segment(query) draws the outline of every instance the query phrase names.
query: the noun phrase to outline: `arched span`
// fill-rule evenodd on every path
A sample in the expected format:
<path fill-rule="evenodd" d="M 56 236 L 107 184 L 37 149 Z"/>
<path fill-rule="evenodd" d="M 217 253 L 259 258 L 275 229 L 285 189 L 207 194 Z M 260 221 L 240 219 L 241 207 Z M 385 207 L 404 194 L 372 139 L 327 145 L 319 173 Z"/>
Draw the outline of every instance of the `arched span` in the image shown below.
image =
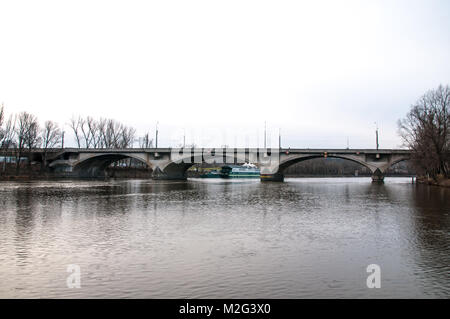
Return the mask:
<path fill-rule="evenodd" d="M 411 157 L 407 157 L 405 156 L 403 157 L 402 157 L 395 159 L 389 163 L 389 167 L 387 168 L 389 168 L 401 162 L 411 160 Z"/>
<path fill-rule="evenodd" d="M 192 155 L 186 157 L 180 158 L 167 164 L 166 166 L 160 167 L 160 171 L 155 170 L 156 174 L 154 174 L 154 178 L 162 177 L 166 179 L 187 179 L 187 170 L 192 166 L 196 164 L 201 164 L 207 162 L 202 155 L 201 160 Z M 219 163 L 215 162 L 218 166 L 222 165 L 233 164 L 245 164 L 245 158 L 224 155 L 223 159 L 224 163 Z M 213 162 L 214 158 L 212 157 L 207 159 L 209 163 L 209 161 Z"/>
<path fill-rule="evenodd" d="M 322 155 L 305 155 L 307 156 L 302 155 L 304 156 L 299 156 L 291 158 L 288 159 L 281 162 L 280 163 L 278 172 L 282 174 L 283 174 L 286 169 L 291 166 L 297 163 L 304 161 L 311 160 L 317 158 L 324 158 L 324 156 Z M 349 157 L 349 156 L 340 155 L 336 155 L 332 154 L 334 155 L 329 155 L 326 157 L 331 158 L 338 158 L 354 162 L 363 166 L 369 169 L 369 171 L 374 172 L 373 167 L 371 167 L 365 162 L 356 158 Z"/>
<path fill-rule="evenodd" d="M 94 155 L 87 158 L 81 160 L 74 165 L 73 171 L 79 175 L 83 177 L 96 177 L 105 176 L 105 171 L 107 167 L 111 165 L 111 164 L 120 160 L 132 158 L 141 162 L 148 166 L 148 163 L 139 157 L 128 154 L 109 153 L 105 154 Z"/>

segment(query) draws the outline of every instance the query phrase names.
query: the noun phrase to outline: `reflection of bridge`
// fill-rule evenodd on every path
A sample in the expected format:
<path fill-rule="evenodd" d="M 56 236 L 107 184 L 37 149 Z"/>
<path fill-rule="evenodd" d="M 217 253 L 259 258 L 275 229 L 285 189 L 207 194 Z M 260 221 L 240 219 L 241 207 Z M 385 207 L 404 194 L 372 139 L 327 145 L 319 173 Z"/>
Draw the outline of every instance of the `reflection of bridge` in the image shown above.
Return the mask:
<path fill-rule="evenodd" d="M 372 173 L 372 181 L 383 181 L 386 170 L 391 166 L 399 162 L 410 158 L 410 150 L 338 149 L 269 149 L 243 148 L 229 148 L 225 149 L 197 148 L 174 149 L 170 148 L 132 149 L 82 149 L 69 148 L 52 150 L 48 157 L 48 167 L 57 172 L 65 172 L 70 175 L 82 177 L 95 177 L 104 176 L 106 168 L 112 163 L 122 159 L 133 158 L 146 164 L 152 170 L 154 179 L 186 179 L 186 172 L 189 167 L 198 163 L 237 164 L 247 162 L 258 163 L 261 169 L 261 181 L 283 181 L 284 177 L 283 173 L 286 168 L 301 161 L 317 158 L 329 157 L 346 159 L 360 164 L 368 168 Z M 35 150 L 33 157 L 39 154 L 39 150 Z"/>

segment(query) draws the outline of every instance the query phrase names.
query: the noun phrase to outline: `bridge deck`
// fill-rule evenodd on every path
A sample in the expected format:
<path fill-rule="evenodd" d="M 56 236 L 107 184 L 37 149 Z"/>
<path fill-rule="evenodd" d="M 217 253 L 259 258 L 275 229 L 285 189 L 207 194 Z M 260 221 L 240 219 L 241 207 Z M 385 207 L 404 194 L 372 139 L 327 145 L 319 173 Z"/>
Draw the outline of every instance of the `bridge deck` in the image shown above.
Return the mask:
<path fill-rule="evenodd" d="M 282 153 L 290 152 L 288 153 L 298 154 L 325 153 L 323 152 L 342 154 L 409 154 L 412 152 L 407 149 L 334 149 L 312 149 L 308 148 L 304 149 L 294 148 L 289 148 L 273 149 L 268 148 L 267 151 L 272 151 L 277 150 Z M 169 153 L 175 150 L 183 150 L 182 148 L 144 148 L 146 149 L 138 148 L 116 149 L 96 148 L 55 148 L 47 150 L 47 153 L 123 153 Z M 214 148 L 216 150 L 221 150 L 224 152 L 230 153 L 235 151 L 240 152 L 259 152 L 265 149 L 263 148 Z M 212 148 L 185 148 L 184 151 L 202 152 L 214 149 Z M 31 151 L 34 153 L 44 153 L 43 149 L 38 148 Z M 9 150 L 6 152 L 2 151 L 2 154 L 11 154 L 16 152 L 13 150 Z M 23 155 L 29 152 L 24 150 Z"/>

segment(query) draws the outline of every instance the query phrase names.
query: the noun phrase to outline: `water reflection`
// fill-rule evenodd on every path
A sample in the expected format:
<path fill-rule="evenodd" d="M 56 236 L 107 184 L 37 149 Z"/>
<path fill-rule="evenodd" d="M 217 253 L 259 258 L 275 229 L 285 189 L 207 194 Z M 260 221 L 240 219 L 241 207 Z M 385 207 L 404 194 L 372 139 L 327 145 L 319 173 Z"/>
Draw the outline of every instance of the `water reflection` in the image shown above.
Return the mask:
<path fill-rule="evenodd" d="M 22 191 L 15 190 L 15 199 L 17 208 L 15 216 L 15 229 L 14 238 L 18 267 L 27 264 L 28 254 L 32 240 L 33 231 L 35 227 L 35 220 L 34 222 L 36 208 L 35 203 L 32 199 L 31 192 L 32 192 L 31 188 L 26 188 Z"/>
<path fill-rule="evenodd" d="M 373 184 L 366 178 L 288 179 L 283 184 L 252 181 L 191 180 L 187 182 L 144 181 L 75 181 L 19 183 L 2 183 L 0 190 L 2 209 L 0 216 L 0 297 L 166 297 L 170 298 L 201 297 L 305 298 L 312 297 L 449 297 L 450 215 L 449 190 L 410 184 L 409 179 L 387 179 L 385 184 Z M 370 262 L 382 266 L 383 283 L 381 290 L 368 290 L 365 285 L 366 275 L 365 268 Z M 65 286 L 66 266 L 72 262 L 82 267 L 82 289 L 72 291 Z"/>
<path fill-rule="evenodd" d="M 441 278 L 449 275 L 450 256 L 448 253 L 450 250 L 450 212 L 449 208 L 450 189 L 435 187 L 427 187 L 420 185 L 415 189 L 414 194 L 411 198 L 414 202 L 415 210 L 415 215 L 414 224 L 416 237 L 411 251 L 416 255 L 417 273 L 426 280 L 433 280 L 440 284 L 443 290 L 442 297 L 447 297 L 450 293 L 450 289 L 445 282 L 440 281 Z M 424 295 L 432 295 L 429 291 L 423 290 Z M 425 268 L 427 271 L 420 271 Z"/>

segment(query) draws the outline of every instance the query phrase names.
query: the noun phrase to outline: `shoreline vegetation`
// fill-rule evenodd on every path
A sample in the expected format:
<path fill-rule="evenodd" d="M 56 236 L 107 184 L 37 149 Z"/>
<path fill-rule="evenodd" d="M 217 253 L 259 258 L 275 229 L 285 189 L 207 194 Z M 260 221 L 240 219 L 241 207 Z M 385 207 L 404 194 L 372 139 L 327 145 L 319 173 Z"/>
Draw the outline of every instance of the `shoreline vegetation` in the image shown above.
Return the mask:
<path fill-rule="evenodd" d="M 431 178 L 423 177 L 418 177 L 417 179 L 417 183 L 419 184 L 423 184 L 427 185 L 443 187 L 450 188 L 450 178 L 446 178 L 442 176 L 438 178 L 437 179 L 437 180 Z"/>
<path fill-rule="evenodd" d="M 42 170 L 40 165 L 33 165 L 30 167 L 24 167 L 20 170 L 20 174 L 16 174 L 16 170 L 12 167 L 8 168 L 5 172 L 0 173 L 0 181 L 22 181 L 43 180 L 41 181 L 50 180 L 62 180 L 66 179 L 81 180 L 86 178 L 80 178 L 75 176 L 57 172 L 51 172 L 46 170 Z M 152 176 L 152 171 L 144 167 L 109 167 L 106 171 L 106 176 L 103 178 L 98 178 L 98 180 L 110 178 L 125 179 L 129 179 L 133 178 L 140 179 L 150 179 Z"/>
<path fill-rule="evenodd" d="M 399 133 L 406 147 L 412 151 L 411 160 L 416 170 L 419 183 L 441 186 L 448 186 L 450 177 L 450 113 L 448 109 L 450 104 L 450 87 L 440 85 L 437 89 L 429 91 L 420 98 L 411 108 L 404 119 L 398 120 L 398 125 Z"/>

